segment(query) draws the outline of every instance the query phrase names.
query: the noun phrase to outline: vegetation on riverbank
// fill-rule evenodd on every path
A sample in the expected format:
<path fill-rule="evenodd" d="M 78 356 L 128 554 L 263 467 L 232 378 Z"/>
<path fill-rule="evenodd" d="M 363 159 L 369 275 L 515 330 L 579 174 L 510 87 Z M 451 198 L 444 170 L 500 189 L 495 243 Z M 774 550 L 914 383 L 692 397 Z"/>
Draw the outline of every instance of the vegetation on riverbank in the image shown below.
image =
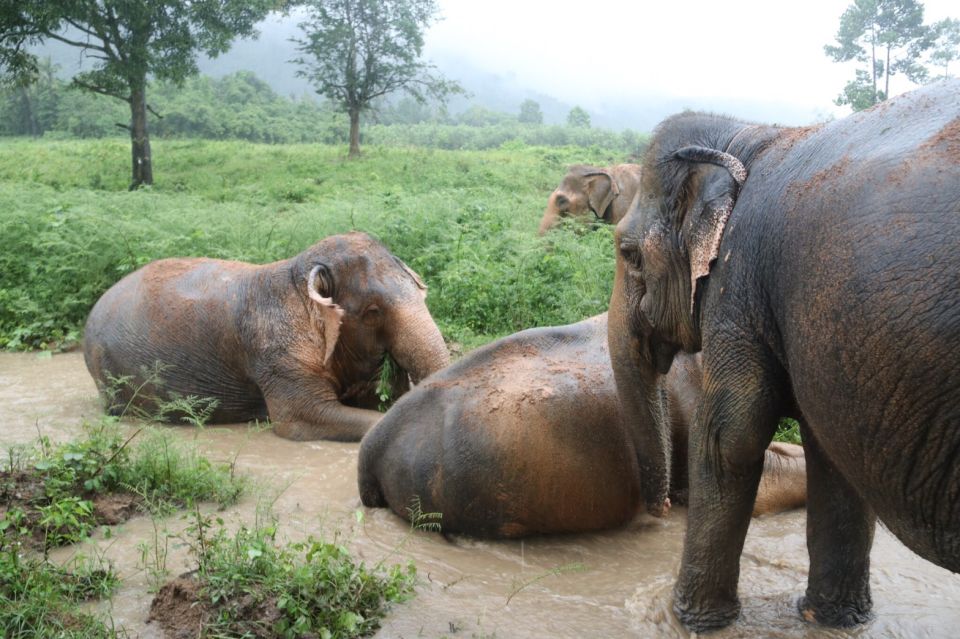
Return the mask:
<path fill-rule="evenodd" d="M 56 348 L 77 340 L 92 303 L 115 281 L 151 260 L 169 256 L 206 256 L 263 263 L 292 256 L 325 236 L 355 229 L 371 233 L 422 275 L 430 288 L 427 302 L 446 337 L 470 347 L 528 327 L 570 323 L 606 310 L 611 289 L 614 257 L 609 225 L 584 234 L 562 229 L 540 239 L 535 232 L 549 192 L 559 183 L 568 165 L 582 162 L 602 165 L 626 160 L 620 153 L 596 148 L 543 148 L 510 143 L 492 151 L 445 151 L 432 149 L 368 147 L 363 158 L 347 162 L 340 147 L 313 145 L 261 145 L 242 142 L 158 141 L 158 183 L 152 188 L 127 193 L 128 141 L 115 139 L 73 141 L 13 140 L 0 145 L 0 220 L 5 230 L 5 249 L 0 255 L 0 349 Z"/>

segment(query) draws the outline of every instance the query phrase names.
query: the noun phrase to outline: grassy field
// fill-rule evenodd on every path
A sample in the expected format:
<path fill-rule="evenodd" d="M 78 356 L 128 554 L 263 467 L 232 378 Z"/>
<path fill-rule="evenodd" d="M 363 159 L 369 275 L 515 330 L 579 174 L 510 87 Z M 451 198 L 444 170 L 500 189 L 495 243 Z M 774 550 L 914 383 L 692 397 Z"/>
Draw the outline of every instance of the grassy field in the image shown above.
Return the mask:
<path fill-rule="evenodd" d="M 589 234 L 561 230 L 539 239 L 535 230 L 548 196 L 572 163 L 606 164 L 626 160 L 619 152 L 576 147 L 542 148 L 509 143 L 493 151 L 455 151 L 367 147 L 361 160 L 346 161 L 344 148 L 318 145 L 260 145 L 242 142 L 154 141 L 156 186 L 128 193 L 129 140 L 120 139 L 58 141 L 7 139 L 0 142 L 0 227 L 4 228 L 0 267 L 0 349 L 56 348 L 77 339 L 91 305 L 115 281 L 151 260 L 169 256 L 200 256 L 266 262 L 294 255 L 324 236 L 356 229 L 373 234 L 424 277 L 430 288 L 428 303 L 445 336 L 470 348 L 493 338 L 533 326 L 570 323 L 607 309 L 613 270 L 612 228 L 603 227 Z"/>

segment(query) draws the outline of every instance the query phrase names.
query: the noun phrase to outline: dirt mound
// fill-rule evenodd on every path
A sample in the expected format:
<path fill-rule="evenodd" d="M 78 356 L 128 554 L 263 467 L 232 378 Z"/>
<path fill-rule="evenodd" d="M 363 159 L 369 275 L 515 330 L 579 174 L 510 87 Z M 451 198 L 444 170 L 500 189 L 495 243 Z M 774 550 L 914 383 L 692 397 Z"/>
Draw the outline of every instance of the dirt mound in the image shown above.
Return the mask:
<path fill-rule="evenodd" d="M 168 639 L 193 639 L 199 636 L 201 628 L 209 615 L 209 611 L 199 598 L 200 584 L 193 576 L 180 576 L 164 585 L 153 599 L 147 623 L 157 622 Z"/>
<path fill-rule="evenodd" d="M 201 584 L 192 573 L 187 573 L 165 584 L 154 597 L 148 618 L 148 623 L 157 622 L 168 639 L 195 639 L 209 619 L 217 614 L 203 599 L 200 594 Z M 276 636 L 273 627 L 282 616 L 274 597 L 259 597 L 252 593 L 230 602 L 222 602 L 230 611 L 230 615 L 234 620 L 232 629 L 237 636 L 241 635 L 257 639 L 268 639 Z"/>
<path fill-rule="evenodd" d="M 109 493 L 93 496 L 94 516 L 99 525 L 114 525 L 125 522 L 137 513 L 142 500 L 139 496 L 127 493 Z"/>

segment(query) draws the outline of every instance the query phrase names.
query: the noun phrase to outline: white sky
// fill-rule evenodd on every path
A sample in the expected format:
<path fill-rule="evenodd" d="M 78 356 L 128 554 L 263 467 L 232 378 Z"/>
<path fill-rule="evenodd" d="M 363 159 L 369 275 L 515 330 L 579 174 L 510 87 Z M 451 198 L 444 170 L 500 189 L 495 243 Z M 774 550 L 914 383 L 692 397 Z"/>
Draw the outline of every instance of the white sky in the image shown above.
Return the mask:
<path fill-rule="evenodd" d="M 660 2 L 611 0 L 439 0 L 443 19 L 429 29 L 425 54 L 427 58 L 457 57 L 480 69 L 503 75 L 513 73 L 522 85 L 595 110 L 608 100 L 654 101 L 665 98 L 681 98 L 692 108 L 711 108 L 711 103 L 749 102 L 768 103 L 771 111 L 766 120 L 793 124 L 850 112 L 832 104 L 846 82 L 853 77 L 853 66 L 834 63 L 824 55 L 823 45 L 833 43 L 841 15 L 851 0 L 809 0 L 788 3 L 776 0 L 664 0 Z M 956 0 L 925 0 L 927 24 L 947 16 L 960 17 L 960 3 Z M 910 84 L 894 75 L 891 94 L 912 88 Z M 792 116 L 777 119 L 776 104 L 790 105 Z"/>

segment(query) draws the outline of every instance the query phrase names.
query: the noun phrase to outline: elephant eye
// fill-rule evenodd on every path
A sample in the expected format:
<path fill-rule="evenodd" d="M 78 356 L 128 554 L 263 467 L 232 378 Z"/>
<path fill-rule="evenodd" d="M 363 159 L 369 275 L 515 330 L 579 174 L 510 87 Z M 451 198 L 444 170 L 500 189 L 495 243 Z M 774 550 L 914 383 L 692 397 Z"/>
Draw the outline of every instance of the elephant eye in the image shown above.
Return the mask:
<path fill-rule="evenodd" d="M 565 196 L 561 195 L 556 195 L 555 202 L 557 207 L 564 207 L 569 204 L 569 200 Z"/>
<path fill-rule="evenodd" d="M 371 304 L 362 312 L 362 320 L 365 324 L 372 325 L 378 324 L 382 318 L 382 310 L 375 304 Z"/>
<path fill-rule="evenodd" d="M 619 249 L 621 258 L 632 267 L 639 270 L 642 269 L 642 256 L 639 245 L 637 243 L 630 241 L 620 242 Z"/>

